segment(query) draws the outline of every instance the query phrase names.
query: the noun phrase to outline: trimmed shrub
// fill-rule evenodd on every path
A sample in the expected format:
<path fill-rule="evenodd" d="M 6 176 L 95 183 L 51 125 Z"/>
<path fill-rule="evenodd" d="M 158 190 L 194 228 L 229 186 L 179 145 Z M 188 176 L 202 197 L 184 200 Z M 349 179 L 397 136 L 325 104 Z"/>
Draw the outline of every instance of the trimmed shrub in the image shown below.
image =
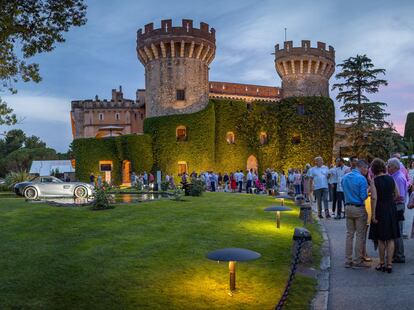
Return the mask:
<path fill-rule="evenodd" d="M 205 186 L 204 188 L 205 183 L 201 180 L 196 179 L 192 180 L 189 192 L 190 197 L 191 196 L 201 196 L 204 191 L 205 191 Z"/>

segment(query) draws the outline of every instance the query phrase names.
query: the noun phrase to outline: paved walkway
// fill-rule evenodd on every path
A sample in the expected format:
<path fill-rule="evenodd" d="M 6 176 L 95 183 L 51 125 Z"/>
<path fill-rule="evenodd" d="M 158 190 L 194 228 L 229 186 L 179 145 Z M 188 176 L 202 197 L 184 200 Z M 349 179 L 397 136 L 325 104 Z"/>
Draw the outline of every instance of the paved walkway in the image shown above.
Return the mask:
<path fill-rule="evenodd" d="M 331 254 L 331 263 L 330 288 L 328 309 L 334 310 L 349 309 L 355 310 L 382 309 L 396 309 L 400 310 L 409 309 L 414 309 L 414 239 L 405 240 L 405 246 L 406 264 L 394 264 L 392 274 L 379 272 L 374 269 L 378 262 L 378 254 L 374 249 L 372 241 L 368 240 L 367 245 L 368 254 L 373 260 L 371 269 L 348 269 L 344 268 L 345 233 L 346 233 L 345 220 L 324 219 L 321 222 L 326 228 L 330 240 Z"/>

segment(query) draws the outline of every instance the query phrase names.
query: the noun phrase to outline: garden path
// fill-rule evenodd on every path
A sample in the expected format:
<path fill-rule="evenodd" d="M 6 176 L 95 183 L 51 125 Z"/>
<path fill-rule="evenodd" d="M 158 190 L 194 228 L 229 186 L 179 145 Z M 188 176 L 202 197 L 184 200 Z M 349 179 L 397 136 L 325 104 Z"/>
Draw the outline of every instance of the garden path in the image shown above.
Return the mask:
<path fill-rule="evenodd" d="M 372 241 L 367 240 L 367 251 L 369 256 L 373 258 L 372 267 L 368 269 L 350 269 L 344 268 L 344 259 L 345 239 L 346 231 L 345 220 L 323 219 L 321 222 L 326 228 L 330 243 L 331 259 L 330 288 L 328 309 L 336 310 L 349 309 L 356 310 L 379 309 L 414 309 L 414 239 L 404 240 L 405 246 L 406 264 L 394 264 L 392 274 L 379 272 L 374 269 L 378 262 L 378 252 L 375 251 Z"/>

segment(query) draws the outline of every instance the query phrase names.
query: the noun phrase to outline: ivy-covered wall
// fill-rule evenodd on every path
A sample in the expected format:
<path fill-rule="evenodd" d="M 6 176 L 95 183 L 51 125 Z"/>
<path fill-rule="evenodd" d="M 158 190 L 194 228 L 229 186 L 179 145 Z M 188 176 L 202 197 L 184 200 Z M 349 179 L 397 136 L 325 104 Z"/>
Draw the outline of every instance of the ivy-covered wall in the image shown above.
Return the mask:
<path fill-rule="evenodd" d="M 154 170 L 160 169 L 163 173 L 178 175 L 178 162 L 182 161 L 186 162 L 190 172 L 195 171 L 199 172 L 214 169 L 215 148 L 214 149 L 215 135 L 215 121 L 214 104 L 210 102 L 206 109 L 192 114 L 186 114 L 165 116 L 148 118 L 144 120 L 144 132 L 152 137 L 154 160 L 155 165 Z M 188 138 L 184 141 L 177 141 L 176 134 L 176 127 L 185 125 Z"/>
<path fill-rule="evenodd" d="M 104 174 L 99 171 L 99 161 L 109 160 L 112 161 L 112 179 L 115 184 L 120 184 L 122 180 L 122 164 L 123 160 L 127 160 L 131 161 L 131 170 L 137 173 L 145 171 L 150 171 L 153 165 L 152 137 L 146 135 L 124 135 L 124 136 L 101 139 L 90 138 L 74 140 L 73 147 L 76 163 L 76 176 L 78 180 L 88 182 L 91 172 L 96 176 Z"/>
<path fill-rule="evenodd" d="M 99 160 L 113 160 L 113 177 L 116 183 L 120 183 L 122 175 L 122 161 L 126 159 L 131 161 L 133 171 L 138 172 L 160 170 L 168 174 L 178 175 L 178 163 L 182 161 L 187 163 L 189 172 L 212 170 L 219 172 L 232 172 L 246 168 L 248 158 L 251 154 L 257 158 L 260 172 L 269 167 L 286 170 L 293 167 L 303 168 L 306 163 L 313 163 L 314 157 L 321 155 L 327 163 L 331 162 L 334 132 L 334 106 L 331 99 L 323 97 L 294 97 L 284 99 L 277 103 L 253 103 L 249 105 L 244 101 L 222 100 L 211 100 L 207 108 L 197 113 L 148 118 L 144 122 L 144 135 L 128 135 L 107 139 L 77 139 L 74 143 L 77 176 L 81 180 L 87 181 L 90 173 L 99 174 Z M 178 126 L 186 126 L 187 135 L 186 141 L 177 141 L 176 130 Z M 225 136 L 229 132 L 233 132 L 235 136 L 235 143 L 228 143 Z M 260 132 L 266 133 L 268 140 L 264 143 L 260 142 Z M 301 141 L 293 141 L 294 136 Z"/>

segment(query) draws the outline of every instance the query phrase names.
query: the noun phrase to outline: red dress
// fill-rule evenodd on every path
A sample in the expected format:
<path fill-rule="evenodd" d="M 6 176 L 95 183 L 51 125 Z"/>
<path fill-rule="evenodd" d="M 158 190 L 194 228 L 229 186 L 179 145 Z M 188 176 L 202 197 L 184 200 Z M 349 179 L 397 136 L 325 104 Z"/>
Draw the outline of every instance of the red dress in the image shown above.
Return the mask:
<path fill-rule="evenodd" d="M 238 187 L 237 186 L 236 181 L 234 177 L 232 177 L 231 180 L 231 189 L 234 190 Z"/>

